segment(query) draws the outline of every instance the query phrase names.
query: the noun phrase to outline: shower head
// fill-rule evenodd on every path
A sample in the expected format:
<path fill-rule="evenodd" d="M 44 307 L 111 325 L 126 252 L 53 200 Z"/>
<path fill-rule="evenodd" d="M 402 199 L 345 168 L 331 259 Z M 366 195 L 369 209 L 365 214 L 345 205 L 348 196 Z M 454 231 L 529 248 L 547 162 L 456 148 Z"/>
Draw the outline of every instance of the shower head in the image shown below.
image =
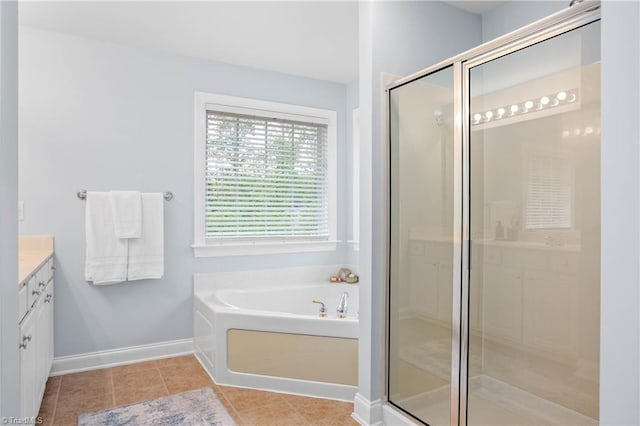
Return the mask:
<path fill-rule="evenodd" d="M 443 112 L 440 110 L 435 110 L 434 113 L 434 118 L 436 122 L 438 125 L 442 125 L 443 121 Z"/>

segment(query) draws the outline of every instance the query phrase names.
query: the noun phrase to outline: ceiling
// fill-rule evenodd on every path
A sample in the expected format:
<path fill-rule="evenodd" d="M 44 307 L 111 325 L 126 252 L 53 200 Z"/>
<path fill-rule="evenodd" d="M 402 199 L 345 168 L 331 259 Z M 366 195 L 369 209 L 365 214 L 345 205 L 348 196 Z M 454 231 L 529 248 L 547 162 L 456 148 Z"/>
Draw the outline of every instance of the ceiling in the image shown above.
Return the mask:
<path fill-rule="evenodd" d="M 346 83 L 358 80 L 358 5 L 356 1 L 124 1 L 20 1 L 20 24 L 52 31 L 163 51 L 175 54 L 218 61 L 318 79 Z M 481 0 L 469 1 L 445 0 L 448 4 L 480 15 L 503 4 L 506 0 L 490 1 Z"/>
<path fill-rule="evenodd" d="M 447 3 L 470 12 L 478 14 L 482 14 L 486 12 L 490 11 L 496 8 L 506 2 L 508 0 L 497 0 L 493 1 L 477 0 L 462 1 L 452 0 L 448 0 Z"/>
<path fill-rule="evenodd" d="M 186 56 L 201 58 L 324 80 L 346 83 L 356 80 L 358 76 L 358 7 L 356 2 L 294 1 L 285 2 L 245 1 L 217 1 L 201 2 L 171 1 L 113 2 L 77 1 L 65 2 L 47 1 L 41 2 L 21 1 L 19 8 L 21 25 L 163 51 Z"/>

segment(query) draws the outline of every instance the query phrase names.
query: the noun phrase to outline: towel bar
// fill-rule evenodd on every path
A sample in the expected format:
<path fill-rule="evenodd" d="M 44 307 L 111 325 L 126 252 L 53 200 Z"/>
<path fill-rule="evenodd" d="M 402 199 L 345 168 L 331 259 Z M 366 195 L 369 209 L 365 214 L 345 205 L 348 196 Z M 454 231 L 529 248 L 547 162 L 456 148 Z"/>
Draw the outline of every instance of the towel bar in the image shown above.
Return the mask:
<path fill-rule="evenodd" d="M 77 197 L 81 200 L 86 200 L 87 196 L 87 190 L 81 190 L 76 193 Z M 170 201 L 174 198 L 174 194 L 170 191 L 166 191 L 168 192 L 164 192 L 163 197 L 166 201 Z"/>

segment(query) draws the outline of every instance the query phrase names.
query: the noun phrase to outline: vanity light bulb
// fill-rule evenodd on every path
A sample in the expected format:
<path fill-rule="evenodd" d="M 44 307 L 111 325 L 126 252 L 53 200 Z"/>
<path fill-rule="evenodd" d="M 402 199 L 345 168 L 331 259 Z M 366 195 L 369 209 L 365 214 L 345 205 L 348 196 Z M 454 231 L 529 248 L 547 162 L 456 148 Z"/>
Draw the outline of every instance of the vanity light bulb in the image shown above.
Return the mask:
<path fill-rule="evenodd" d="M 481 114 L 477 113 L 476 112 L 473 116 L 473 117 L 475 123 L 479 123 L 482 118 Z"/>
<path fill-rule="evenodd" d="M 591 127 L 586 127 L 585 130 L 584 134 L 587 135 L 589 135 L 593 133 L 594 131 L 595 130 Z"/>
<path fill-rule="evenodd" d="M 524 105 L 527 110 L 531 109 L 532 107 L 533 109 L 533 102 L 529 100 L 530 101 L 526 101 Z"/>
<path fill-rule="evenodd" d="M 574 94 L 570 94 L 568 100 L 568 102 L 574 102 L 577 98 L 578 97 Z"/>
<path fill-rule="evenodd" d="M 513 105 L 511 105 L 510 109 L 511 113 L 515 113 L 514 114 L 518 112 L 519 110 L 519 106 L 515 104 Z"/>
<path fill-rule="evenodd" d="M 576 136 L 580 136 L 582 132 L 581 129 L 577 128 L 574 131 L 574 135 Z"/>
<path fill-rule="evenodd" d="M 494 114 L 492 111 L 487 111 L 485 114 L 486 120 L 488 121 L 492 119 Z"/>
<path fill-rule="evenodd" d="M 504 108 L 499 108 L 497 111 L 498 117 L 502 117 L 506 112 Z"/>
<path fill-rule="evenodd" d="M 556 96 L 559 101 L 563 101 L 567 99 L 567 93 L 563 91 L 560 92 L 556 95 L 558 96 Z"/>
<path fill-rule="evenodd" d="M 565 139 L 569 137 L 570 133 L 568 130 L 564 130 L 562 133 L 562 138 L 566 138 Z"/>
<path fill-rule="evenodd" d="M 549 97 L 545 96 L 544 96 L 540 99 L 540 103 L 544 106 L 548 105 L 550 101 Z"/>

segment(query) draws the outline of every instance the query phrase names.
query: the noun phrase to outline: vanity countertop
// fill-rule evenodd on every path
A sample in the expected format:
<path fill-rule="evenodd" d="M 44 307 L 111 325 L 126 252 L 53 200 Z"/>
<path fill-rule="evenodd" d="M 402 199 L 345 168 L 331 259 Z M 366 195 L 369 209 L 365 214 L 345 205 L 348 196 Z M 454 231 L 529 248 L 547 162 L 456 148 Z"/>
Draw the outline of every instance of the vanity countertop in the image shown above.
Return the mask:
<path fill-rule="evenodd" d="M 506 248 L 530 249 L 539 250 L 561 252 L 581 252 L 581 244 L 572 244 L 550 245 L 544 242 L 519 240 L 511 241 L 505 240 L 483 239 L 474 239 L 473 243 L 482 246 L 488 246 Z M 427 237 L 420 235 L 411 235 L 409 240 L 436 243 L 454 244 L 451 237 Z"/>
<path fill-rule="evenodd" d="M 23 285 L 27 279 L 53 255 L 53 236 L 19 236 L 19 288 Z"/>

